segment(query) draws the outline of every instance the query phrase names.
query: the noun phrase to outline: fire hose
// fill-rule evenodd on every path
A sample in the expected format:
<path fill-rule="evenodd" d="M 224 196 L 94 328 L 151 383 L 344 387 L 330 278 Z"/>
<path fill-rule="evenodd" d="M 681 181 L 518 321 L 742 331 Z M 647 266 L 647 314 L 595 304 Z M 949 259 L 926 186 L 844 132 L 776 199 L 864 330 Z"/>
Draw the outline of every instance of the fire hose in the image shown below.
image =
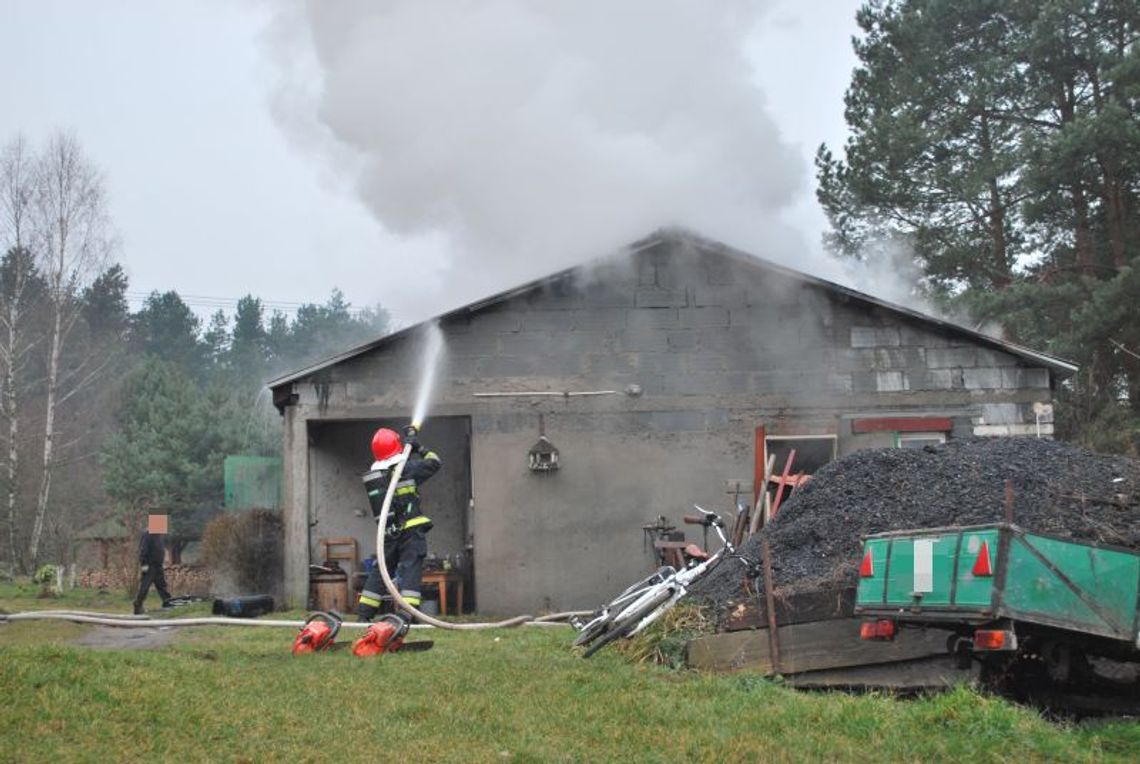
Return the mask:
<path fill-rule="evenodd" d="M 377 523 L 377 565 L 384 584 L 395 603 L 419 622 L 412 624 L 412 628 L 439 628 L 453 630 L 478 630 L 521 626 L 550 626 L 557 625 L 575 615 L 588 615 L 590 611 L 569 611 L 538 617 L 523 615 L 497 622 L 455 623 L 441 620 L 425 614 L 412 606 L 402 597 L 388 573 L 384 553 L 384 530 L 396 488 L 411 450 L 409 443 L 404 448 L 401 460 L 394 469 Z M 0 613 L 0 623 L 30 620 L 61 620 L 80 623 L 130 628 L 186 627 L 195 626 L 250 626 L 303 628 L 307 621 L 273 620 L 223 617 L 215 616 L 209 617 L 154 619 L 148 616 L 116 615 L 86 611 L 62 610 L 44 610 L 15 613 Z M 371 624 L 346 622 L 340 628 L 366 629 Z"/>

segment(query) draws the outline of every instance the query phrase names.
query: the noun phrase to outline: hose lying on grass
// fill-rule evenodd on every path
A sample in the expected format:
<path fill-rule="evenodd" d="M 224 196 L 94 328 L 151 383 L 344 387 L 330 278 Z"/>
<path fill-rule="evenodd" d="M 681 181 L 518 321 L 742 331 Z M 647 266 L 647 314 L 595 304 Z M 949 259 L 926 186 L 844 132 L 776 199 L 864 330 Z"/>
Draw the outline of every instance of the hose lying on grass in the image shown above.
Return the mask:
<path fill-rule="evenodd" d="M 426 615 L 412 606 L 402 597 L 388 574 L 384 553 L 384 530 L 394 493 L 411 449 L 410 444 L 405 446 L 401 462 L 397 465 L 391 478 L 377 526 L 377 564 L 384 584 L 396 604 L 409 613 L 420 623 L 413 623 L 413 628 L 438 628 L 452 630 L 477 630 L 523 626 L 540 626 L 559 625 L 573 616 L 587 616 L 592 611 L 569 611 L 538 617 L 523 615 L 497 622 L 461 623 L 448 622 Z M 215 616 L 211 617 L 155 619 L 149 617 L 123 614 L 111 615 L 86 611 L 46 610 L 8 614 L 0 613 L 0 622 L 32 620 L 59 620 L 119 627 L 175 627 L 219 625 L 304 628 L 305 621 L 245 619 Z M 343 622 L 342 628 L 368 628 L 368 623 Z"/>
<path fill-rule="evenodd" d="M 30 611 L 4 614 L 0 612 L 0 623 L 39 620 L 57 620 L 127 628 L 146 628 L 202 626 L 238 626 L 302 628 L 306 621 L 231 618 L 218 616 L 182 618 L 153 619 L 147 616 L 139 616 L 80 611 L 57 611 Z M 549 616 L 526 621 L 519 625 L 536 626 L 560 626 L 563 613 Z M 371 624 L 365 623 L 344 622 L 340 627 L 365 629 Z M 432 625 L 413 624 L 412 628 L 433 628 Z"/>

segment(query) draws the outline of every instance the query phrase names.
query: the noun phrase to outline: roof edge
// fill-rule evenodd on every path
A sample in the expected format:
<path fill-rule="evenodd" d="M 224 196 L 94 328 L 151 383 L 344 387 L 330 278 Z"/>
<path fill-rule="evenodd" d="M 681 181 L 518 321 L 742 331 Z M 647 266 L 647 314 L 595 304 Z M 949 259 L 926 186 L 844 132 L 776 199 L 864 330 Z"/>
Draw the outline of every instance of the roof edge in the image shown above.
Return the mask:
<path fill-rule="evenodd" d="M 1076 373 L 1080 367 L 1070 361 L 1003 340 L 939 317 L 932 316 L 831 281 L 793 269 L 678 227 L 664 227 L 611 253 L 524 283 L 416 323 L 265 382 L 271 390 L 312 375 L 324 369 L 410 335 L 426 326 L 470 314 L 549 284 L 559 281 L 602 261 L 622 255 L 631 255 L 643 250 L 668 243 L 687 244 L 705 252 L 728 257 L 749 267 L 761 267 L 842 295 L 848 299 L 882 308 L 922 323 L 933 324 L 946 331 L 959 334 L 979 343 L 1045 366 L 1063 379 Z M 286 403 L 279 403 L 275 394 L 274 402 L 281 411 Z"/>

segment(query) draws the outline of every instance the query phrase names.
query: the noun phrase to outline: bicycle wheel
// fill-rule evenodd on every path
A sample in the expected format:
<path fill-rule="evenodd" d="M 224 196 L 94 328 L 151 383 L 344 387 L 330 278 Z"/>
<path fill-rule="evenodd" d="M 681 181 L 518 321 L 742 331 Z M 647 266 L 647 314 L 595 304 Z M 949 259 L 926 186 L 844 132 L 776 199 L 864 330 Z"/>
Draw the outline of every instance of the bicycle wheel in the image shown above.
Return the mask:
<path fill-rule="evenodd" d="M 649 600 L 634 610 L 624 613 L 619 617 L 614 619 L 610 625 L 609 629 L 597 637 L 595 642 L 584 652 L 583 657 L 588 658 L 608 644 L 618 639 L 629 635 L 643 619 L 670 601 L 674 592 L 668 588 L 663 588 Z"/>
<path fill-rule="evenodd" d="M 591 619 L 581 631 L 573 643 L 576 647 L 586 645 L 605 632 L 613 622 L 615 617 L 623 611 L 628 604 L 635 601 L 652 585 L 660 583 L 654 579 L 660 572 L 654 576 L 644 580 L 628 588 L 607 605 L 595 612 Z"/>
<path fill-rule="evenodd" d="M 608 615 L 604 617 L 600 615 L 594 617 L 582 630 L 573 642 L 573 646 L 582 646 L 589 643 L 602 634 L 612 621 L 613 611 L 611 610 Z"/>

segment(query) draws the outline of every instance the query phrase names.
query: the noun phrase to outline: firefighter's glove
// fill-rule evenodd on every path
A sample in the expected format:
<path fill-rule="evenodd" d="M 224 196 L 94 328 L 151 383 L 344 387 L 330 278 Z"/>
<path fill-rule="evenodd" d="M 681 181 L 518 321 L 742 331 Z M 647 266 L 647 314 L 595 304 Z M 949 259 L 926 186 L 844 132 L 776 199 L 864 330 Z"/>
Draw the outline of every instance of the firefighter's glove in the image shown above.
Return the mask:
<path fill-rule="evenodd" d="M 423 453 L 423 448 L 418 439 L 418 430 L 414 425 L 410 425 L 404 429 L 404 440 L 405 444 L 410 445 L 412 454 L 419 455 Z"/>

